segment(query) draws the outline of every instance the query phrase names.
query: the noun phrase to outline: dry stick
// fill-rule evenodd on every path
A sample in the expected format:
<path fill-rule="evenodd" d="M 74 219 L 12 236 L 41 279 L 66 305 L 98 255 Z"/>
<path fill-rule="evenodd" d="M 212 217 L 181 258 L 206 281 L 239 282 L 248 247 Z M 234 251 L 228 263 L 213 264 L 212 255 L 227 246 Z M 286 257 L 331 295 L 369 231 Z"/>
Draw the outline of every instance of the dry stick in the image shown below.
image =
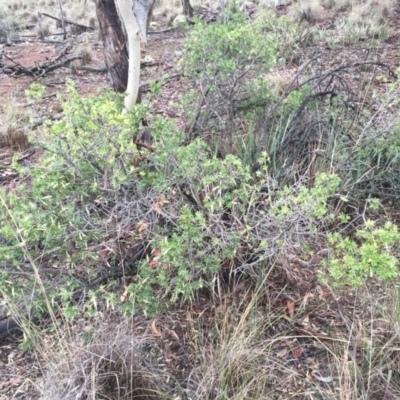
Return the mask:
<path fill-rule="evenodd" d="M 37 40 L 21 40 L 21 39 L 13 41 L 16 43 L 44 43 L 55 44 L 60 45 L 58 44 L 63 44 L 64 42 L 65 41 L 61 40 L 43 39 L 38 38 Z M 62 32 L 61 34 L 56 34 L 50 36 L 53 36 L 62 35 Z M 20 36 L 23 37 L 28 37 L 26 36 Z"/>
<path fill-rule="evenodd" d="M 65 25 L 64 14 L 62 9 L 61 2 L 62 1 L 58 0 L 59 7 L 60 11 L 61 20 L 62 24 L 63 35 L 63 39 L 66 40 L 66 30 Z"/>
<path fill-rule="evenodd" d="M 66 53 L 69 49 L 71 47 L 71 43 L 68 43 L 60 52 L 57 56 L 57 57 L 53 59 L 53 62 L 55 62 L 59 60 L 62 56 L 66 54 Z"/>
<path fill-rule="evenodd" d="M 77 60 L 81 60 L 83 58 L 80 56 L 72 56 L 65 60 L 65 61 L 44 67 L 42 68 L 46 71 L 44 72 L 49 72 L 54 70 L 58 68 L 65 67 L 69 67 L 68 64 L 73 61 Z"/>
<path fill-rule="evenodd" d="M 80 60 L 83 58 L 80 56 L 73 56 L 62 62 L 51 65 L 38 66 L 37 68 L 37 72 L 41 71 L 40 75 L 35 74 L 35 70 L 33 67 L 30 71 L 33 76 L 37 77 L 42 76 L 47 73 L 59 68 L 64 67 L 71 68 L 70 64 L 69 66 L 68 64 L 76 60 Z"/>
<path fill-rule="evenodd" d="M 39 11 L 38 13 L 38 21 L 40 32 L 40 36 L 41 40 L 44 40 L 44 34 L 42 26 L 42 15 Z"/>
<path fill-rule="evenodd" d="M 90 72 L 95 73 L 103 73 L 107 72 L 107 67 L 97 68 L 86 66 L 77 66 L 73 67 L 68 65 L 71 61 L 83 59 L 81 56 L 73 56 L 62 62 L 58 63 L 52 65 L 48 63 L 26 68 L 21 65 L 7 56 L 5 55 L 8 59 L 16 65 L 16 67 L 10 67 L 6 68 L 1 72 L 11 75 L 15 73 L 24 73 L 30 75 L 38 76 L 39 71 L 42 71 L 42 75 L 47 72 L 53 71 L 55 69 L 62 67 L 70 68 L 74 70 L 81 70 Z M 53 61 L 58 60 L 63 55 L 59 55 Z"/>
<path fill-rule="evenodd" d="M 96 28 L 87 26 L 77 23 L 74 22 L 67 19 L 64 19 L 64 22 L 68 24 L 74 25 L 82 29 L 91 31 L 95 29 Z M 58 18 L 46 13 L 43 13 L 41 14 L 55 20 L 63 22 L 62 21 L 62 20 Z"/>
<path fill-rule="evenodd" d="M 24 71 L 28 72 L 28 68 L 23 67 L 21 64 L 15 61 L 8 56 L 4 53 L 2 53 L 2 57 L 3 56 L 13 63 L 19 68 Z M 8 68 L 12 68 L 10 65 Z"/>
<path fill-rule="evenodd" d="M 156 79 L 155 82 L 157 84 L 161 82 L 162 82 L 163 85 L 170 82 L 175 79 L 181 77 L 183 74 L 184 73 L 180 72 L 163 79 L 164 78 L 158 79 Z M 150 82 L 148 82 L 141 84 L 139 87 L 140 90 L 148 90 L 150 87 Z"/>
<path fill-rule="evenodd" d="M 157 31 L 150 31 L 146 33 L 150 35 L 155 34 L 161 34 L 170 32 L 174 30 L 174 28 L 170 28 L 166 29 Z"/>
<path fill-rule="evenodd" d="M 103 73 L 107 72 L 107 68 L 105 67 L 100 68 L 96 68 L 88 66 L 76 66 L 72 68 L 75 70 L 79 70 L 86 71 L 94 73 Z"/>
<path fill-rule="evenodd" d="M 37 37 L 37 35 L 23 35 L 19 37 L 25 38 L 28 38 Z M 62 33 L 53 33 L 49 32 L 49 36 L 60 36 L 64 34 Z M 17 41 L 20 43 L 26 42 L 23 40 L 19 40 L 21 41 Z M 58 43 L 63 43 L 60 41 L 52 41 Z M 42 41 L 42 39 L 39 40 Z M 45 41 L 44 39 L 43 41 Z"/>

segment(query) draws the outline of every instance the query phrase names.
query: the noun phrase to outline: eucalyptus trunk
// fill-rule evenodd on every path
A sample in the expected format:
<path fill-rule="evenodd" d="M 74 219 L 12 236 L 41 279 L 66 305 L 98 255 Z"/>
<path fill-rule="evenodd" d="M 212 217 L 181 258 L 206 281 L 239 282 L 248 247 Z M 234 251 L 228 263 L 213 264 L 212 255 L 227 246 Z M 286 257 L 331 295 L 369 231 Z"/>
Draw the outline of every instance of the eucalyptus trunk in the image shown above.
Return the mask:
<path fill-rule="evenodd" d="M 183 13 L 186 17 L 191 18 L 193 17 L 193 9 L 190 3 L 190 0 L 182 0 Z"/>
<path fill-rule="evenodd" d="M 128 73 L 128 55 L 125 36 L 122 27 L 119 15 L 114 0 L 96 0 L 96 11 L 103 42 L 104 48 L 105 61 L 109 76 L 114 90 L 118 92 L 125 92 L 127 87 Z"/>

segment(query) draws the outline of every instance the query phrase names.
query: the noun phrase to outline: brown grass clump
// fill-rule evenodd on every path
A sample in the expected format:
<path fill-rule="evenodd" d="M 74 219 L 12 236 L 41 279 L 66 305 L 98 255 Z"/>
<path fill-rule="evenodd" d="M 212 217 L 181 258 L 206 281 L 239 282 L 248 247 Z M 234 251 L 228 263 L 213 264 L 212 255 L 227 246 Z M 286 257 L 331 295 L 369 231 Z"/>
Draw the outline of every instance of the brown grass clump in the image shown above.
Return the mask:
<path fill-rule="evenodd" d="M 32 23 L 36 23 L 38 22 L 38 18 L 36 14 L 31 14 L 29 19 L 31 23 L 32 21 Z"/>
<path fill-rule="evenodd" d="M 16 2 L 14 3 L 10 5 L 9 4 L 9 8 L 15 11 L 22 7 L 22 4 L 20 2 Z"/>
<path fill-rule="evenodd" d="M 118 323 L 113 321 L 100 321 L 93 330 L 86 332 L 86 341 L 82 337 L 82 332 L 71 333 L 60 339 L 59 343 L 51 354 L 46 354 L 47 363 L 43 399 L 60 400 L 101 399 L 147 400 L 168 399 L 170 389 L 166 383 L 168 376 L 152 357 L 149 351 L 150 338 L 144 335 L 136 336 L 133 332 L 133 322 L 131 318 Z"/>
<path fill-rule="evenodd" d="M 265 288 L 265 293 L 253 295 L 240 291 L 243 301 L 236 302 L 230 293 L 222 304 L 216 305 L 211 324 L 199 326 L 197 321 L 188 320 L 192 333 L 189 340 L 192 345 L 192 358 L 198 361 L 189 375 L 186 393 L 191 400 L 214 399 L 244 400 L 285 399 L 307 399 L 322 398 L 331 400 L 394 399 L 400 398 L 400 377 L 397 366 L 400 361 L 398 349 L 400 344 L 398 322 L 400 310 L 400 296 L 394 284 L 383 288 L 371 285 L 351 294 L 348 290 L 332 295 L 303 298 L 293 302 L 289 299 L 283 303 L 278 300 L 281 295 L 285 296 L 285 290 L 280 294 L 271 287 Z M 210 315 L 204 315 L 204 320 L 210 320 Z M 324 314 L 329 314 L 329 319 L 322 318 Z M 295 304 L 292 312 L 290 304 Z"/>
<path fill-rule="evenodd" d="M 290 14 L 294 14 L 294 18 L 300 22 L 305 21 L 311 23 L 313 23 L 321 19 L 323 15 L 323 9 L 321 5 L 319 0 L 307 1 L 302 0 L 295 4 L 290 10 Z"/>
<path fill-rule="evenodd" d="M 42 27 L 42 29 L 41 30 L 39 26 L 37 29 L 36 34 L 38 38 L 41 38 L 43 34 L 43 37 L 45 37 L 49 36 L 50 32 L 49 26 L 48 24 L 44 24 Z"/>
<path fill-rule="evenodd" d="M 79 49 L 78 54 L 82 57 L 81 61 L 81 65 L 85 65 L 89 64 L 92 60 L 93 58 L 93 54 L 91 49 L 86 44 Z"/>
<path fill-rule="evenodd" d="M 273 343 L 264 336 L 275 316 L 266 310 L 265 316 L 259 315 L 253 297 L 247 306 L 230 301 L 217 306 L 214 322 L 215 325 L 207 328 L 194 328 L 192 340 L 196 357 L 200 362 L 194 367 L 189 376 L 187 392 L 190 399 L 220 399 L 251 400 L 273 398 L 270 384 L 276 377 L 277 369 L 273 367 Z"/>
<path fill-rule="evenodd" d="M 11 147 L 16 150 L 21 151 L 28 149 L 30 146 L 29 140 L 27 135 L 23 129 L 21 128 L 16 128 L 9 124 L 6 134 L 4 138 L 7 146 Z"/>
<path fill-rule="evenodd" d="M 18 39 L 18 32 L 14 23 L 11 18 L 12 14 L 6 10 L 4 10 L 0 9 L 0 44 L 3 43 L 11 44 L 13 40 Z"/>
<path fill-rule="evenodd" d="M 96 26 L 97 22 L 97 21 L 95 17 L 90 17 L 88 22 L 88 26 L 92 28 L 94 28 Z"/>
<path fill-rule="evenodd" d="M 23 151 L 29 147 L 29 140 L 26 131 L 21 127 L 26 124 L 29 119 L 28 117 L 28 113 L 24 107 L 16 104 L 16 99 L 11 96 L 5 99 L 5 104 L 0 109 L 0 117 L 3 123 L 0 127 L 0 146 L 5 147 L 11 147 L 14 149 Z"/>

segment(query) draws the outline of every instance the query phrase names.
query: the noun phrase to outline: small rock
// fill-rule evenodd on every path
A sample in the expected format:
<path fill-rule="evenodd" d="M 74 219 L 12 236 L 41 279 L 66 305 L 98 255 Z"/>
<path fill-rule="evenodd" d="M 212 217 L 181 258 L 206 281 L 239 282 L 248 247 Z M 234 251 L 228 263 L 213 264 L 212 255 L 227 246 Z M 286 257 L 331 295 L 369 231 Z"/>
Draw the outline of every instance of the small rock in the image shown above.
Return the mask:
<path fill-rule="evenodd" d="M 156 30 L 159 26 L 160 25 L 156 22 L 152 21 L 153 22 L 150 22 L 149 26 L 151 30 Z"/>

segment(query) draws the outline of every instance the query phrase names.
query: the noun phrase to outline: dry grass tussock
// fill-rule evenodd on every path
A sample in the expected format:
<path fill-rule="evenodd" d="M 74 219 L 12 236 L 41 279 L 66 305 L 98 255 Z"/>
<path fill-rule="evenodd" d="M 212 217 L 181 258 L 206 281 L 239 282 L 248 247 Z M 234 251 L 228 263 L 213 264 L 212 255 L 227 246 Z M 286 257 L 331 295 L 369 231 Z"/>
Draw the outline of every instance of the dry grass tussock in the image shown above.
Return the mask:
<path fill-rule="evenodd" d="M 12 147 L 18 150 L 25 150 L 28 146 L 28 132 L 23 127 L 29 119 L 29 113 L 26 107 L 22 107 L 18 104 L 17 100 L 11 97 L 9 97 L 4 99 L 3 103 L 0 107 L 0 146 Z"/>
<path fill-rule="evenodd" d="M 176 372 L 165 360 L 171 360 L 171 352 L 161 345 L 164 339 L 134 332 L 145 332 L 150 323 L 143 319 L 122 319 L 115 314 L 111 318 L 97 317 L 96 322 L 77 329 L 64 323 L 57 334 L 40 338 L 47 344 L 38 346 L 43 362 L 41 367 L 45 374 L 41 400 L 74 399 L 165 399 L 218 400 L 305 399 L 352 400 L 397 399 L 400 395 L 400 374 L 398 370 L 400 341 L 400 331 L 398 320 L 400 313 L 400 293 L 395 285 L 381 286 L 372 284 L 354 293 L 335 293 L 335 299 L 322 293 L 320 297 L 299 298 L 294 303 L 294 316 L 289 312 L 282 298 L 285 289 L 275 288 L 264 282 L 257 293 L 246 290 L 246 285 L 234 288 L 220 298 L 211 299 L 208 308 L 201 312 L 190 306 L 183 312 L 169 312 L 168 319 L 180 318 L 185 331 L 179 339 L 185 349 L 187 361 L 184 374 L 177 377 Z"/>
<path fill-rule="evenodd" d="M 29 20 L 32 23 L 37 23 L 37 16 L 38 12 L 45 12 L 59 18 L 60 13 L 58 1 L 50 0 L 38 0 L 26 2 L 11 0 L 3 0 L 0 5 L 0 11 L 7 12 L 11 22 L 20 28 L 24 28 Z M 69 1 L 65 0 L 61 0 L 61 5 L 63 9 L 64 17 L 81 24 L 89 26 L 92 24 L 92 20 L 96 17 L 95 8 L 95 2 L 92 0 L 75 0 Z M 55 21 L 49 20 L 51 23 L 50 31 L 60 28 Z"/>
<path fill-rule="evenodd" d="M 353 0 L 299 0 L 292 3 L 288 11 L 289 15 L 300 21 L 306 21 L 312 23 L 322 20 L 327 16 L 327 12 L 332 16 L 339 18 L 341 17 L 346 19 L 347 24 L 351 27 L 363 25 L 384 25 L 388 23 L 388 18 L 392 15 L 396 2 L 393 0 L 384 0 L 380 1 L 372 0 L 363 1 Z"/>
<path fill-rule="evenodd" d="M 172 398 L 171 378 L 162 366 L 158 365 L 151 352 L 151 338 L 144 334 L 138 336 L 133 333 L 133 320 L 129 318 L 116 322 L 116 316 L 111 321 L 101 317 L 91 326 L 86 326 L 83 331 L 71 327 L 67 328 L 68 324 L 65 320 L 62 326 L 63 335 L 55 334 L 45 348 L 39 350 L 44 361 L 45 381 L 41 400 L 125 399 L 147 399 L 165 399 Z"/>

